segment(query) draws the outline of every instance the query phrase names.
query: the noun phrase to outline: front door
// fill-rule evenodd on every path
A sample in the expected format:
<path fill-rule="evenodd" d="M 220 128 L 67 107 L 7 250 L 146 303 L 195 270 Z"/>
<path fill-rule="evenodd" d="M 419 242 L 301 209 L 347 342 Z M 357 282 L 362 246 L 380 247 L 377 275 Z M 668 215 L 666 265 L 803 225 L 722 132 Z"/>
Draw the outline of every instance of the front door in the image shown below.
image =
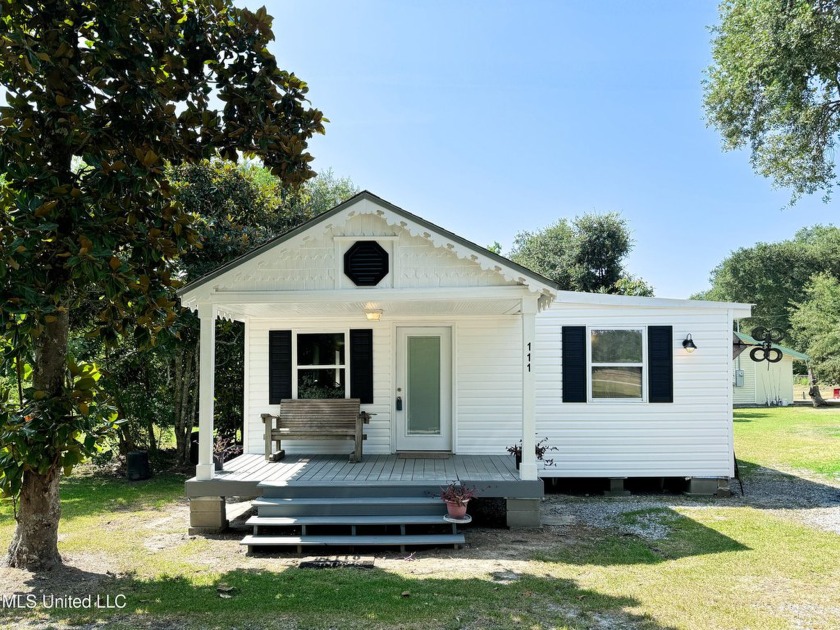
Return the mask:
<path fill-rule="evenodd" d="M 399 327 L 397 331 L 397 400 L 396 405 L 397 451 L 450 451 L 452 447 L 452 378 L 451 329 L 447 327 Z"/>

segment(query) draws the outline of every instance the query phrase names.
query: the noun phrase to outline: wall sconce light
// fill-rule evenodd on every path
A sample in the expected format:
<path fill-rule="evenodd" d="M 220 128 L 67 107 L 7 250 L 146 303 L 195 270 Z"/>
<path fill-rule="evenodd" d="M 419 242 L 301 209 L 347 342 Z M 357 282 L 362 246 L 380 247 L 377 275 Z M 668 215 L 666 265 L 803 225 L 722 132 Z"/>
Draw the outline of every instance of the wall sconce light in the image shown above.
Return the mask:
<path fill-rule="evenodd" d="M 690 332 L 682 343 L 682 345 L 686 352 L 691 353 L 695 351 L 697 347 L 692 338 L 692 334 L 691 336 Z"/>
<path fill-rule="evenodd" d="M 380 321 L 383 311 L 382 309 L 365 309 L 365 315 L 368 321 Z"/>

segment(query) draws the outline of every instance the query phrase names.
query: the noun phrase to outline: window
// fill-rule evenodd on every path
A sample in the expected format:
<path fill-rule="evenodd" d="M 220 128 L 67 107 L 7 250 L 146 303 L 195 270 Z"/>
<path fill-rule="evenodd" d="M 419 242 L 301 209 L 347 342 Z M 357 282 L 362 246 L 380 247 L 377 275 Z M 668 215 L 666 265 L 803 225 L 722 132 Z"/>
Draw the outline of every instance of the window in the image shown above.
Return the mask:
<path fill-rule="evenodd" d="M 329 398 L 345 398 L 347 393 L 345 338 L 344 333 L 301 333 L 296 336 L 297 343 L 295 368 L 298 399 Z"/>
<path fill-rule="evenodd" d="M 353 329 L 338 333 L 300 333 L 289 330 L 273 330 L 268 333 L 269 366 L 269 404 L 280 404 L 283 399 L 324 397 L 333 398 L 359 398 L 362 404 L 373 404 L 373 372 L 374 366 L 372 329 Z"/>
<path fill-rule="evenodd" d="M 640 329 L 590 329 L 590 340 L 591 400 L 628 399 L 642 400 L 644 389 L 644 330 Z"/>

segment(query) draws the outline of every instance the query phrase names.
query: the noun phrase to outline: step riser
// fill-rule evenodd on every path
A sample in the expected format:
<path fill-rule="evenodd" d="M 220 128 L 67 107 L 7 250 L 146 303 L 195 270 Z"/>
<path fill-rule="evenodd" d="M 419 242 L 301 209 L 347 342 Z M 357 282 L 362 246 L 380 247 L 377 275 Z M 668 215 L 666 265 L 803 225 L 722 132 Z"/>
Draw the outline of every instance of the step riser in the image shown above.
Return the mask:
<path fill-rule="evenodd" d="M 307 505 L 290 503 L 285 505 L 264 505 L 258 507 L 258 515 L 262 517 L 280 516 L 289 517 L 303 516 L 307 517 L 328 516 L 394 516 L 437 515 L 442 517 L 445 512 L 441 505 L 371 505 L 361 504 L 339 505 Z"/>
<path fill-rule="evenodd" d="M 368 497 L 440 497 L 441 487 L 430 485 L 383 485 L 333 486 L 328 485 L 320 486 L 273 486 L 263 483 L 258 486 L 261 491 L 261 496 L 265 498 L 353 498 L 361 496 Z"/>
<path fill-rule="evenodd" d="M 301 547 L 308 546 L 389 546 L 389 547 L 406 545 L 419 546 L 456 545 L 463 545 L 465 540 L 462 534 L 442 534 L 444 535 L 396 536 L 292 536 L 286 537 L 264 536 L 247 536 L 239 543 L 250 548 L 260 546 L 270 547 L 287 546 Z"/>
<path fill-rule="evenodd" d="M 331 526 L 336 527 L 342 526 L 383 527 L 405 525 L 414 525 L 423 526 L 440 525 L 445 522 L 440 515 L 425 516 L 427 515 L 406 515 L 396 516 L 390 515 L 378 517 L 368 515 L 352 516 L 335 516 L 327 517 L 323 516 L 309 517 L 268 517 L 252 516 L 246 522 L 246 526 L 269 527 Z"/>

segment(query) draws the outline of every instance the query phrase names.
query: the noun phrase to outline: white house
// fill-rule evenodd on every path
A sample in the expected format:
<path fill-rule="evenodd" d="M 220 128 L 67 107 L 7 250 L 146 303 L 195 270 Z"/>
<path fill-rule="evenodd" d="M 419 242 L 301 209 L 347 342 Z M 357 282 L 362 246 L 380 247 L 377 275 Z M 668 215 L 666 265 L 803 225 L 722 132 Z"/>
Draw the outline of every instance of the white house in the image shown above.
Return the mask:
<path fill-rule="evenodd" d="M 808 355 L 777 344 L 772 345 L 782 353 L 781 360 L 773 363 L 753 360 L 750 356 L 750 347 L 759 345 L 758 341 L 745 333 L 735 332 L 734 337 L 740 351 L 733 361 L 733 404 L 738 405 L 781 405 L 792 404 L 794 397 L 793 361 L 808 361 Z"/>
<path fill-rule="evenodd" d="M 365 191 L 343 204 L 181 289 L 181 303 L 197 311 L 201 320 L 200 443 L 196 482 L 212 481 L 214 321 L 222 316 L 245 324 L 245 452 L 256 455 L 264 453 L 262 413 L 276 413 L 281 399 L 309 396 L 358 398 L 373 418 L 366 428 L 365 455 L 450 453 L 456 456 L 505 455 L 506 448 L 523 439 L 522 481 L 546 477 L 678 477 L 728 479 L 733 473 L 731 364 L 733 320 L 750 315 L 750 305 L 742 304 L 577 293 L 558 290 L 552 281 L 426 221 Z M 288 442 L 288 453 L 347 453 L 347 442 Z M 535 460 L 534 443 L 545 437 L 555 448 L 551 467 Z M 697 346 L 693 353 L 683 349 L 689 334 Z M 220 486 L 206 485 L 208 495 L 223 492 Z"/>

